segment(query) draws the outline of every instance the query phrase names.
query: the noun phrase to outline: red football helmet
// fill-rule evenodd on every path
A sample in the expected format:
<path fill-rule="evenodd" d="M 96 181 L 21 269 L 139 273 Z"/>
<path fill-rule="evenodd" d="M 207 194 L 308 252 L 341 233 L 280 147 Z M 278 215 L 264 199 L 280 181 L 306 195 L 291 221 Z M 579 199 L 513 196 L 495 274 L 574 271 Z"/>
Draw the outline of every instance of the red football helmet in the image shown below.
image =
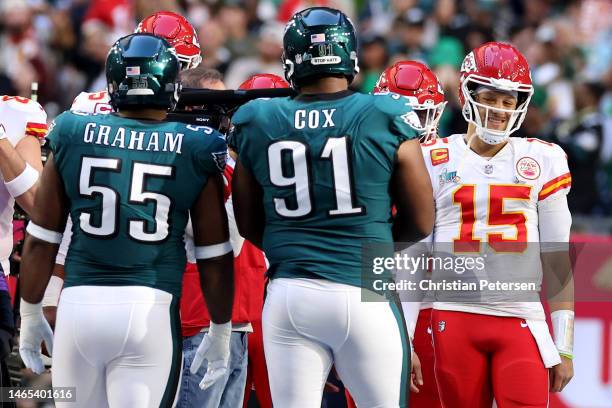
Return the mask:
<path fill-rule="evenodd" d="M 381 75 L 374 89 L 373 93 L 383 93 L 390 92 L 399 94 L 407 97 L 410 105 L 420 118 L 422 126 L 418 129 L 422 134 L 421 142 L 429 141 L 437 136 L 437 126 L 447 102 L 441 85 L 435 74 L 425 65 L 416 61 L 400 61 L 385 70 Z"/>
<path fill-rule="evenodd" d="M 192 25 L 182 16 L 176 13 L 168 11 L 161 11 L 152 14 L 141 21 L 138 25 L 135 32 L 140 33 L 150 33 L 165 39 L 175 48 L 178 58 L 181 63 L 182 69 L 188 69 L 196 67 L 201 63 L 202 59 L 200 45 L 195 31 Z"/>
<path fill-rule="evenodd" d="M 237 88 L 242 90 L 257 89 L 285 88 L 289 88 L 289 84 L 283 79 L 279 76 L 272 74 L 255 74 L 246 80 Z"/>
<path fill-rule="evenodd" d="M 484 141 L 489 144 L 498 144 L 504 141 L 514 132 L 519 129 L 526 115 L 529 103 L 534 91 L 531 78 L 529 66 L 524 56 L 512 45 L 498 42 L 488 42 L 475 49 L 466 56 L 461 66 L 459 95 L 463 108 L 462 112 L 465 120 L 476 125 L 476 134 Z M 475 101 L 474 97 L 480 87 L 488 88 L 496 91 L 509 93 L 516 97 L 517 103 L 516 109 L 508 109 L 496 108 Z M 488 128 L 487 126 L 490 110 L 510 114 L 506 129 L 502 131 Z M 484 120 L 478 112 L 479 108 L 484 111 Z"/>

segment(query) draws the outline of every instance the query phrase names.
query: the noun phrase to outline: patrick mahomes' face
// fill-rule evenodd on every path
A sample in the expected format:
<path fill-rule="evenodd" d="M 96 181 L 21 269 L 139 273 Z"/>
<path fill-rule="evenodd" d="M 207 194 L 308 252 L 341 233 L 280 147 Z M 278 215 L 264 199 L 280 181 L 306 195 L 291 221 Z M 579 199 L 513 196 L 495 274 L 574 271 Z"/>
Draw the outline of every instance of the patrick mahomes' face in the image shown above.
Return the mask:
<path fill-rule="evenodd" d="M 506 128 L 511 117 L 511 112 L 506 111 L 516 109 L 517 103 L 517 99 L 511 95 L 507 93 L 490 90 L 483 90 L 476 95 L 474 99 L 480 104 L 489 106 L 490 110 L 480 106 L 478 108 L 483 126 L 493 130 L 504 131 Z"/>

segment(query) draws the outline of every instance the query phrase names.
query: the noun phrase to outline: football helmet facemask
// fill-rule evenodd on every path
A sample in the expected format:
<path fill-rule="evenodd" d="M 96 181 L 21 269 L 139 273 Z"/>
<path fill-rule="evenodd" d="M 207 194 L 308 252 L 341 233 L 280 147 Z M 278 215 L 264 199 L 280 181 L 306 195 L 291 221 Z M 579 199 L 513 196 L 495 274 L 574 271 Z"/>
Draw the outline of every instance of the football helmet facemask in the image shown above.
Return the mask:
<path fill-rule="evenodd" d="M 462 64 L 460 72 L 459 93 L 463 116 L 468 123 L 473 123 L 476 127 L 476 135 L 486 143 L 495 145 L 504 142 L 512 133 L 519 129 L 526 115 L 529 103 L 534 91 L 531 78 L 529 66 L 524 56 L 512 45 L 496 42 L 488 42 L 475 49 L 466 56 Z M 487 105 L 476 101 L 476 92 L 481 85 L 496 92 L 509 93 L 516 96 L 517 102 L 515 109 L 506 109 Z M 487 125 L 492 112 L 500 113 L 508 116 L 507 124 L 505 130 L 491 129 Z M 483 114 L 479 115 L 479 109 Z"/>
<path fill-rule="evenodd" d="M 382 73 L 373 91 L 375 93 L 396 93 L 405 96 L 413 110 L 417 113 L 422 125 L 417 129 L 421 135 L 421 142 L 424 143 L 437 137 L 437 126 L 446 105 L 443 89 L 436 75 L 425 65 L 416 61 L 399 61 Z"/>

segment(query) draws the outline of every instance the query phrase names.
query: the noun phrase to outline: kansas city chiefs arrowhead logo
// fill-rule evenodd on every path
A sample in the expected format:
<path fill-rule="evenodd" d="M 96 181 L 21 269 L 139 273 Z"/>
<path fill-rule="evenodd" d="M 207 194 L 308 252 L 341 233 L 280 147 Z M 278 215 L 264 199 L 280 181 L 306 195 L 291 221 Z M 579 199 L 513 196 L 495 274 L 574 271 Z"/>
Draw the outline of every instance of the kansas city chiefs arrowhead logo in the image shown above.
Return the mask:
<path fill-rule="evenodd" d="M 472 50 L 465 58 L 461 66 L 460 71 L 460 72 L 465 73 L 471 72 L 476 70 L 476 64 L 473 51 Z"/>

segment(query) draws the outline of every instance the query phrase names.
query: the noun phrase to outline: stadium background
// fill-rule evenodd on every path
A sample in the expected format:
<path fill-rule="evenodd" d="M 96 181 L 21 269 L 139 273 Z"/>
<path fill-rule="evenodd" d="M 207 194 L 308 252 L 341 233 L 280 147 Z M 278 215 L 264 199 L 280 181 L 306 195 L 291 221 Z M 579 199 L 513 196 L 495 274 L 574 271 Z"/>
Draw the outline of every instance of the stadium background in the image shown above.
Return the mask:
<path fill-rule="evenodd" d="M 458 70 L 466 51 L 488 40 L 510 41 L 522 51 L 529 61 L 536 90 L 526 119 L 519 133 L 559 143 L 567 152 L 573 177 L 570 207 L 574 216 L 573 240 L 592 243 L 581 247 L 581 256 L 589 260 L 592 274 L 583 280 L 603 303 L 583 302 L 577 304 L 575 377 L 566 390 L 552 401 L 552 407 L 612 407 L 612 304 L 604 301 L 612 299 L 612 50 L 612 0 L 563 1 L 559 0 L 214 0 L 1 0 L 0 5 L 0 94 L 30 96 L 32 82 L 39 82 L 39 100 L 51 119 L 70 106 L 72 100 L 80 91 L 97 91 L 105 88 L 103 66 L 109 46 L 119 37 L 133 31 L 137 21 L 155 11 L 168 10 L 183 13 L 198 30 L 205 66 L 221 70 L 228 88 L 234 88 L 253 73 L 267 72 L 282 75 L 280 60 L 284 22 L 297 10 L 313 5 L 328 5 L 342 9 L 354 20 L 360 35 L 360 73 L 352 87 L 359 91 L 369 92 L 384 68 L 398 59 L 416 59 L 428 63 L 442 80 L 449 103 L 440 126 L 441 136 L 464 131 L 465 127 L 458 102 Z"/>

